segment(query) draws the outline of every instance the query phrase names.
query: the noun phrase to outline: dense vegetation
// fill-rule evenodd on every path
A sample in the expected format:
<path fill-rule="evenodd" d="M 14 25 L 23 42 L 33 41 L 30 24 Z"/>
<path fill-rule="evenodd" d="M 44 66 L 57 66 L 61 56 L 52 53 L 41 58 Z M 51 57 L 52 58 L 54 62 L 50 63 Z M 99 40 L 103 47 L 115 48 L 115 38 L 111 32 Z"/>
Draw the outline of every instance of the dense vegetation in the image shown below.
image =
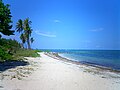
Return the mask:
<path fill-rule="evenodd" d="M 2 62 L 8 60 L 21 60 L 25 57 L 36 57 L 40 55 L 36 52 L 41 52 L 38 50 L 29 50 L 21 48 L 20 42 L 19 44 L 16 40 L 8 39 L 1 38 L 0 41 L 0 62 Z"/>
<path fill-rule="evenodd" d="M 28 18 L 23 21 L 20 18 L 18 21 L 16 27 L 16 31 L 20 33 L 21 33 L 20 38 L 22 40 L 22 44 L 15 40 L 10 39 L 6 39 L 2 38 L 2 34 L 5 35 L 14 35 L 15 30 L 11 30 L 12 28 L 12 22 L 11 17 L 12 17 L 9 7 L 11 5 L 7 4 L 5 5 L 2 0 L 0 0 L 0 62 L 2 62 L 8 60 L 20 60 L 24 57 L 28 57 L 30 56 L 35 57 L 40 55 L 37 52 L 40 50 L 32 50 L 30 46 L 31 42 L 32 44 L 34 40 L 32 36 L 31 38 L 32 31 L 31 26 L 30 28 L 31 22 L 29 19 L 30 18 Z M 27 50 L 24 46 L 24 45 L 26 42 L 28 46 Z"/>
<path fill-rule="evenodd" d="M 9 40 L 5 39 L 0 39 L 0 60 L 11 60 L 12 59 L 12 55 L 20 48 L 20 44 L 15 40 L 7 39 Z"/>
<path fill-rule="evenodd" d="M 0 33 L 1 33 L 5 35 L 14 35 L 14 30 L 10 30 L 12 27 L 11 22 L 12 24 L 11 16 L 12 18 L 11 13 L 9 8 L 9 4 L 3 5 L 5 4 L 1 1 L 3 0 L 0 0 Z M 1 34 L 0 35 L 1 38 Z"/>

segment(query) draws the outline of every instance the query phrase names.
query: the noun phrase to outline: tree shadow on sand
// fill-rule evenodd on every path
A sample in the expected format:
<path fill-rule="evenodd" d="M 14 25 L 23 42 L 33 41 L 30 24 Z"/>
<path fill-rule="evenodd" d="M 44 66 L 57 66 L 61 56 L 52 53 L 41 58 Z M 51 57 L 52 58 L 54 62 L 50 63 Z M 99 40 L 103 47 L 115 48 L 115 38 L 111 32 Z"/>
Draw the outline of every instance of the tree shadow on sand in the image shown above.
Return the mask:
<path fill-rule="evenodd" d="M 0 62 L 0 72 L 2 72 L 8 69 L 14 68 L 18 66 L 22 66 L 29 65 L 29 63 L 25 61 L 7 61 L 5 62 Z"/>

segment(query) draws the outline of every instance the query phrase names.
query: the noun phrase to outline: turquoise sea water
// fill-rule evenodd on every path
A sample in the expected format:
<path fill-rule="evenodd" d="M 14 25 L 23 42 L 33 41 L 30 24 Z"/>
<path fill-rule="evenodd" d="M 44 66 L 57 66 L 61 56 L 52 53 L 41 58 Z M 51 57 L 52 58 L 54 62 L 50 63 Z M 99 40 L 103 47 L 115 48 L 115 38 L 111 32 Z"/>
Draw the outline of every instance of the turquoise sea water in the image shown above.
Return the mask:
<path fill-rule="evenodd" d="M 79 63 L 84 63 L 93 65 L 97 65 L 106 67 L 117 70 L 120 70 L 120 50 L 65 50 L 61 49 L 63 50 L 49 50 L 53 52 L 58 52 L 60 56 L 68 58 L 74 61 L 81 62 Z"/>

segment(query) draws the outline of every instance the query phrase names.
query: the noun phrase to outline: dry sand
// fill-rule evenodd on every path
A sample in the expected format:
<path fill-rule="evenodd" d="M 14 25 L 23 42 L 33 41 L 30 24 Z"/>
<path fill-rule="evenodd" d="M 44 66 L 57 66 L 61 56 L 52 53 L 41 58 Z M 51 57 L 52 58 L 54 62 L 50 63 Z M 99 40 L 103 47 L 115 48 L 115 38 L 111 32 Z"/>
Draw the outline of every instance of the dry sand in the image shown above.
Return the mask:
<path fill-rule="evenodd" d="M 88 72 L 86 72 L 90 70 L 85 69 L 87 70 L 85 72 L 84 66 L 77 65 L 70 63 L 62 61 L 52 58 L 48 56 L 43 53 L 40 53 L 41 57 L 35 58 L 28 58 L 29 62 L 32 62 L 32 65 L 25 66 L 21 67 L 22 69 L 21 71 L 22 73 L 26 71 L 22 71 L 24 67 L 29 69 L 24 69 L 28 72 L 30 72 L 30 74 L 24 74 L 22 75 L 24 76 L 19 79 L 14 77 L 13 79 L 7 78 L 1 79 L 0 84 L 0 90 L 120 90 L 120 79 L 119 77 L 115 78 L 110 77 L 102 75 L 92 73 Z M 4 72 L 0 75 L 4 75 L 5 72 L 8 73 L 7 71 Z M 16 69 L 20 71 L 19 67 L 15 67 L 19 69 Z M 11 69 L 9 70 L 13 70 L 15 69 Z M 19 74 L 18 77 L 20 77 Z M 6 76 L 4 77 L 9 77 L 7 76 Z"/>

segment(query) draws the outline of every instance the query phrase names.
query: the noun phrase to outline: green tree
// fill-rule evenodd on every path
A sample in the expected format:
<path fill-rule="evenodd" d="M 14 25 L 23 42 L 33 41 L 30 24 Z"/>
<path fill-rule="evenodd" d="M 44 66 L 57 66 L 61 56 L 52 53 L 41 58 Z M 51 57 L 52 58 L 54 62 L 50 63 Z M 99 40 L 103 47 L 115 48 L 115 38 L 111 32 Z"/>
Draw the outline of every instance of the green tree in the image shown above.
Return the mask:
<path fill-rule="evenodd" d="M 23 22 L 20 18 L 16 24 L 16 31 L 20 33 L 21 33 L 20 38 L 22 42 L 22 46 L 24 49 L 24 45 L 26 41 L 26 38 L 23 32 L 24 30 Z"/>
<path fill-rule="evenodd" d="M 0 63 L 3 59 L 3 61 L 6 60 L 12 60 L 13 57 L 17 50 L 18 51 L 21 47 L 20 45 L 16 40 L 8 39 L 1 38 L 0 41 Z"/>
<path fill-rule="evenodd" d="M 1 1 L 3 0 L 0 0 L 0 32 L 5 35 L 9 35 L 7 36 L 12 35 L 14 35 L 14 30 L 10 30 L 12 27 L 11 22 L 12 24 L 11 17 L 12 17 L 11 14 L 9 7 L 9 4 L 6 4 L 6 5 Z M 1 34 L 0 36 L 1 38 Z"/>
<path fill-rule="evenodd" d="M 21 33 L 24 29 L 22 28 L 24 28 L 23 25 L 23 21 L 20 19 L 19 19 L 16 25 L 16 28 L 17 32 Z"/>
<path fill-rule="evenodd" d="M 30 26 L 32 22 L 28 19 L 30 18 L 26 18 L 24 21 L 20 19 L 18 21 L 16 27 L 17 32 L 22 33 L 20 37 L 20 39 L 21 39 L 23 44 L 25 44 L 25 41 L 27 43 L 28 47 L 28 49 L 31 49 L 30 44 L 30 39 L 32 31 L 31 27 Z"/>
<path fill-rule="evenodd" d="M 22 46 L 24 49 L 24 43 L 25 45 L 26 39 L 25 34 L 22 33 L 20 36 L 20 38 L 22 41 Z"/>
<path fill-rule="evenodd" d="M 24 29 L 22 28 L 24 28 L 23 25 L 23 21 L 20 19 L 19 19 L 16 25 L 16 31 L 20 33 L 21 33 L 20 38 L 22 42 L 22 46 L 24 49 L 24 43 L 26 42 L 25 37 L 26 36 L 22 33 Z"/>
<path fill-rule="evenodd" d="M 25 34 L 28 47 L 28 49 L 31 49 L 30 44 L 30 39 L 32 31 L 32 30 L 30 26 L 32 22 L 28 19 L 30 18 L 26 18 L 24 21 L 24 32 Z"/>

